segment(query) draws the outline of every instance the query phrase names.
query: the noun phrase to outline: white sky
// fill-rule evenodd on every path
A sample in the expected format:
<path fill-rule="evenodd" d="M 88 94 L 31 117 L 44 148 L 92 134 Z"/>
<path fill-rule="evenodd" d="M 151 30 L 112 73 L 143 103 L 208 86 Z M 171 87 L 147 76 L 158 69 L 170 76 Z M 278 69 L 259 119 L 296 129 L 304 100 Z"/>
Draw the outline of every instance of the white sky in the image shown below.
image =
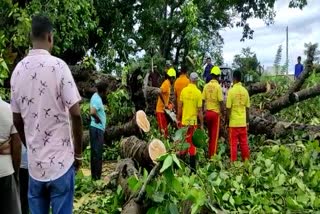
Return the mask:
<path fill-rule="evenodd" d="M 290 0 L 278 0 L 276 4 L 276 12 L 275 23 L 270 26 L 266 26 L 262 20 L 252 19 L 249 22 L 252 29 L 254 30 L 253 39 L 240 42 L 242 35 L 242 29 L 238 28 L 226 29 L 221 32 L 224 42 L 223 54 L 225 62 L 230 66 L 232 63 L 234 55 L 240 53 L 242 48 L 247 47 L 251 47 L 251 50 L 257 54 L 258 59 L 265 68 L 268 66 L 273 66 L 275 55 L 279 45 L 282 44 L 283 51 L 282 52 L 282 64 L 285 63 L 286 54 L 285 50 L 286 44 L 286 27 L 288 24 L 289 30 L 289 72 L 292 73 L 297 56 L 301 55 L 303 60 L 305 59 L 304 52 L 304 43 L 320 43 L 320 0 L 308 0 L 308 5 L 301 10 L 299 9 L 290 9 L 288 6 Z"/>

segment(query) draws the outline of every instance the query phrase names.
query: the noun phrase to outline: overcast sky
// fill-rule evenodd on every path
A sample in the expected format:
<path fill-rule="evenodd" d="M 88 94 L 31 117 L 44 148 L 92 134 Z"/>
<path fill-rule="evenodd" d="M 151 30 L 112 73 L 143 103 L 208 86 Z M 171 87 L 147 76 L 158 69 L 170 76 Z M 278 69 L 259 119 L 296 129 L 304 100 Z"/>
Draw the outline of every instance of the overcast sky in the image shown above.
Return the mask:
<path fill-rule="evenodd" d="M 320 0 L 308 0 L 308 5 L 301 10 L 299 9 L 292 9 L 288 8 L 289 0 L 278 0 L 276 6 L 276 12 L 275 23 L 270 26 L 266 26 L 263 21 L 255 19 L 250 20 L 250 25 L 254 32 L 253 39 L 240 42 L 242 34 L 242 28 L 225 29 L 221 33 L 224 39 L 224 57 L 225 63 L 231 65 L 233 60 L 234 55 L 239 53 L 243 47 L 250 47 L 257 55 L 258 59 L 265 68 L 273 65 L 276 52 L 279 45 L 282 44 L 283 49 L 282 56 L 282 62 L 284 65 L 286 54 L 285 50 L 286 44 L 286 26 L 289 26 L 289 72 L 292 73 L 297 56 L 301 55 L 303 60 L 305 59 L 304 52 L 304 44 L 309 42 L 316 43 L 320 42 Z"/>

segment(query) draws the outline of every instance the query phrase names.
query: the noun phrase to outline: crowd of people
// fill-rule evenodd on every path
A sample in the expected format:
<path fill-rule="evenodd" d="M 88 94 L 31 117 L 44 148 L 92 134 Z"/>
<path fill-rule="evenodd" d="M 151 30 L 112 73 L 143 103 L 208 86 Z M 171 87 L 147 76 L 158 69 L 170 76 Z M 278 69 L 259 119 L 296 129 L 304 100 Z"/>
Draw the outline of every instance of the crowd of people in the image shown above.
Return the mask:
<path fill-rule="evenodd" d="M 59 213 L 71 214 L 73 207 L 75 173 L 82 164 L 82 121 L 80 113 L 80 104 L 81 98 L 68 65 L 62 60 L 49 54 L 53 47 L 53 26 L 48 17 L 35 15 L 32 19 L 31 30 L 32 47 L 27 56 L 19 62 L 12 73 L 11 82 L 11 95 L 10 104 L 0 99 L 0 207 L 0 213 L 7 214 L 26 214 L 30 212 L 34 214 Z M 155 109 L 158 126 L 164 137 L 168 139 L 168 121 L 164 110 L 175 108 L 177 112 L 178 128 L 187 127 L 186 140 L 191 146 L 186 150 L 180 152 L 181 157 L 189 154 L 191 171 L 196 172 L 196 148 L 191 139 L 196 129 L 203 129 L 206 121 L 209 136 L 208 149 L 208 159 L 217 154 L 220 125 L 220 121 L 223 117 L 228 124 L 231 161 L 236 161 L 238 144 L 240 145 L 243 160 L 249 159 L 250 154 L 247 137 L 250 101 L 248 92 L 241 84 L 241 71 L 233 71 L 233 83 L 226 81 L 221 81 L 221 71 L 219 67 L 213 65 L 208 57 L 203 77 L 206 82 L 202 92 L 197 88 L 198 74 L 192 71 L 189 76 L 186 67 L 182 67 L 178 79 L 175 69 L 168 63 L 166 67 L 165 79 L 160 86 L 160 75 L 155 72 L 149 76 L 154 87 L 161 87 Z M 104 131 L 106 127 L 106 117 L 103 100 L 106 95 L 107 84 L 97 83 L 97 91 L 90 100 L 90 113 L 91 117 L 90 130 L 91 156 L 91 169 L 92 179 L 96 180 L 101 178 Z M 304 70 L 299 58 L 296 67 L 296 77 Z M 174 89 L 175 102 L 170 104 L 171 88 Z"/>
<path fill-rule="evenodd" d="M 173 85 L 175 100 L 175 109 L 177 113 L 178 122 L 177 127 L 187 127 L 186 140 L 190 145 L 188 151 L 180 151 L 180 155 L 184 156 L 187 152 L 190 157 L 190 168 L 194 173 L 196 169 L 196 148 L 192 141 L 193 134 L 197 128 L 204 129 L 204 122 L 206 122 L 209 136 L 208 149 L 208 159 L 217 154 L 220 125 L 220 121 L 222 118 L 228 123 L 229 131 L 230 157 L 232 162 L 237 160 L 237 148 L 239 143 L 243 160 L 248 160 L 250 155 L 247 136 L 249 114 L 250 100 L 248 92 L 241 84 L 241 72 L 237 70 L 233 72 L 233 85 L 230 89 L 231 84 L 226 81 L 220 81 L 221 71 L 219 67 L 208 64 L 205 68 L 203 77 L 207 82 L 204 87 L 202 93 L 197 87 L 197 82 L 199 79 L 198 73 L 192 72 L 188 77 L 186 67 L 181 68 L 179 77 L 176 79 L 176 72 L 173 66 L 166 68 L 165 79 L 161 85 L 156 107 L 156 116 L 159 129 L 166 139 L 168 136 L 168 120 L 166 116 L 165 109 L 171 109 L 170 104 L 170 100 L 171 86 Z"/>

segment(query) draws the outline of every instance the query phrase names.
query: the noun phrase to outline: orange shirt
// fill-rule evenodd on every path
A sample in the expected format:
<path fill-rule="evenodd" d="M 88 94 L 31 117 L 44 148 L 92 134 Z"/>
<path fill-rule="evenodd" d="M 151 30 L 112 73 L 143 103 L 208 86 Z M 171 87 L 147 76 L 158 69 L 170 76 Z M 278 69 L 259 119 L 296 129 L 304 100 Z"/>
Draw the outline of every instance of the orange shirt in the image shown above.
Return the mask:
<path fill-rule="evenodd" d="M 180 95 L 182 91 L 185 87 L 187 87 L 190 82 L 190 81 L 186 75 L 185 74 L 181 74 L 176 80 L 174 84 L 174 89 L 175 95 L 177 102 L 180 101 Z"/>
<path fill-rule="evenodd" d="M 169 102 L 170 93 L 171 89 L 171 84 L 169 80 L 165 80 L 162 84 L 160 88 L 163 99 L 164 97 L 165 104 L 162 101 L 159 95 L 158 98 L 156 108 L 156 112 L 160 112 L 160 113 L 162 112 L 163 114 L 165 107 L 166 104 L 167 106 Z"/>
<path fill-rule="evenodd" d="M 250 100 L 248 92 L 242 85 L 240 82 L 236 84 L 229 90 L 227 97 L 227 103 L 226 108 L 231 109 L 231 113 L 230 118 L 229 127 L 246 127 L 246 108 L 250 108 Z"/>

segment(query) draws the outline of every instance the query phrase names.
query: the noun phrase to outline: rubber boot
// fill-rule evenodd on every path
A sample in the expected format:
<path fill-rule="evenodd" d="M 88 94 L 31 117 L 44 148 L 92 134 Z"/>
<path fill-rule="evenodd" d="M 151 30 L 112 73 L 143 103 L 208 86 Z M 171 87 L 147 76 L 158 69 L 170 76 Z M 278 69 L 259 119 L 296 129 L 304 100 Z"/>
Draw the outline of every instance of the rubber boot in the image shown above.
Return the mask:
<path fill-rule="evenodd" d="M 196 156 L 190 156 L 190 163 L 191 173 L 197 174 L 196 173 Z"/>

